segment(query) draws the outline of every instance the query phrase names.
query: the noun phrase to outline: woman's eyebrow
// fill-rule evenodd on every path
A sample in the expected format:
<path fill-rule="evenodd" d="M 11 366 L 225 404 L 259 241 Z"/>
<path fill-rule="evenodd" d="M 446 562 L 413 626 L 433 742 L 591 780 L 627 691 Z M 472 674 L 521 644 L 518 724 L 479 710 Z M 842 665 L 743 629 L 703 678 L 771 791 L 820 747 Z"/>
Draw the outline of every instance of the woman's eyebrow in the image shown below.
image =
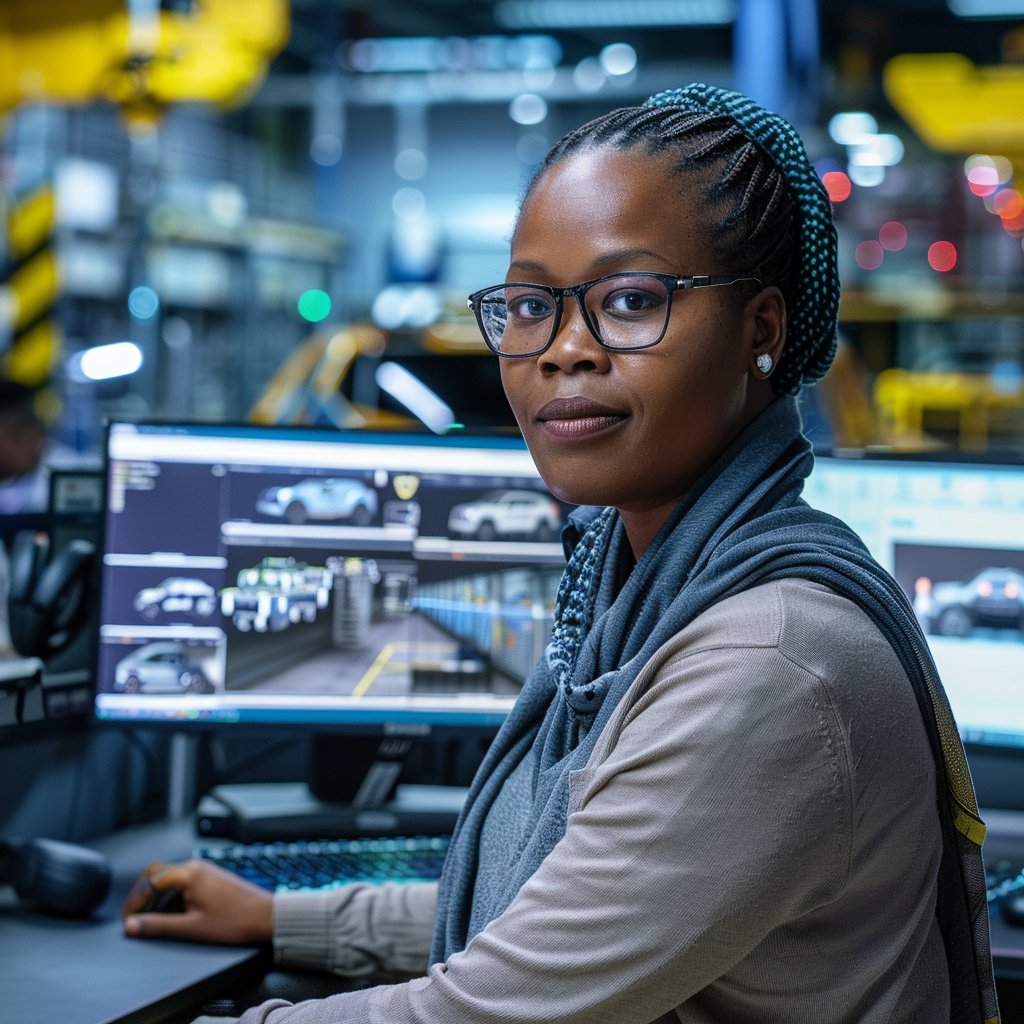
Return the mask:
<path fill-rule="evenodd" d="M 642 248 L 629 248 L 608 252 L 600 255 L 593 260 L 592 265 L 596 267 L 623 262 L 633 259 L 643 257 L 654 258 L 668 266 L 673 266 L 672 261 L 652 251 Z M 540 261 L 525 259 L 518 259 L 510 262 L 510 269 L 517 269 L 542 273 L 548 270 L 547 265 Z"/>
<path fill-rule="evenodd" d="M 656 259 L 671 267 L 672 262 L 659 254 L 642 248 L 628 248 L 605 253 L 595 258 L 592 265 L 599 266 L 621 262 L 640 257 L 648 257 Z"/>
<path fill-rule="evenodd" d="M 548 268 L 545 264 L 539 261 L 524 259 L 520 259 L 510 262 L 510 269 L 515 268 L 532 271 L 541 272 L 546 272 Z"/>

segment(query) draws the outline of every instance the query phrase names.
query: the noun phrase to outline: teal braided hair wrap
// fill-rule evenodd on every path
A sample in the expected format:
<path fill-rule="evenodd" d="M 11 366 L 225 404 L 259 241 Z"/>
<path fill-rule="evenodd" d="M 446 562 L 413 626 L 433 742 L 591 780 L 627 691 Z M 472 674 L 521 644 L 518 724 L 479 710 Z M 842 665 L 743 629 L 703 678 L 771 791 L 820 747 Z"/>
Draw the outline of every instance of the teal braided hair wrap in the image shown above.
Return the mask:
<path fill-rule="evenodd" d="M 695 82 L 683 88 L 664 91 L 649 98 L 643 106 L 676 108 L 684 112 L 720 115 L 730 118 L 745 136 L 766 153 L 782 175 L 790 191 L 799 218 L 797 279 L 792 294 L 787 297 L 787 342 L 773 382 L 777 392 L 794 393 L 804 384 L 813 383 L 825 375 L 836 352 L 840 288 L 837 263 L 837 234 L 827 191 L 808 158 L 799 133 L 786 119 L 765 109 L 741 93 Z"/>

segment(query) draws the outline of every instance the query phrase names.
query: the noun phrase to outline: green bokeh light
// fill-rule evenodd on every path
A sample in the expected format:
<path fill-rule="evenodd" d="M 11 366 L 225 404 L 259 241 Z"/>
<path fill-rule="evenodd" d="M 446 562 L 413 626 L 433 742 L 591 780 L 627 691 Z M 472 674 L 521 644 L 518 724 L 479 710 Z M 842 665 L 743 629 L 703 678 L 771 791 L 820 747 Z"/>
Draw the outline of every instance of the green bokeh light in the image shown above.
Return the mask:
<path fill-rule="evenodd" d="M 331 301 L 327 293 L 319 289 L 309 289 L 299 297 L 297 306 L 299 314 L 306 320 L 312 322 L 319 322 L 327 317 L 331 309 Z"/>

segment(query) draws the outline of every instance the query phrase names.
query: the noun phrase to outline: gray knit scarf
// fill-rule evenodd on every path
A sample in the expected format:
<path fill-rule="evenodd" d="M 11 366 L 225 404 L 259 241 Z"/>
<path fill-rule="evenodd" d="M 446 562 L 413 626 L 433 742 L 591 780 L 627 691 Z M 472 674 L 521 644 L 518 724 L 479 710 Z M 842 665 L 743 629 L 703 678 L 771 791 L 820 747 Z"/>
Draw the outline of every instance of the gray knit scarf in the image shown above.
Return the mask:
<path fill-rule="evenodd" d="M 937 912 L 947 951 L 953 1021 L 990 1022 L 998 1020 L 990 955 L 985 884 L 979 848 L 983 835 L 963 748 L 925 640 L 908 601 L 898 584 L 873 560 L 857 536 L 841 521 L 812 509 L 799 497 L 814 460 L 793 398 L 783 396 L 755 420 L 687 493 L 616 594 L 616 570 L 626 539 L 620 518 L 613 509 L 577 510 L 563 538 L 571 554 L 558 595 L 553 638 L 547 652 L 528 677 L 521 694 L 479 769 L 454 835 L 441 881 L 431 962 L 442 962 L 467 945 L 482 826 L 505 780 L 532 747 L 536 765 L 529 838 L 500 893 L 493 894 L 494 916 L 500 915 L 566 832 L 570 772 L 585 766 L 596 741 L 624 693 L 657 649 L 717 601 L 770 581 L 795 577 L 823 584 L 861 606 L 891 644 L 912 683 L 938 768 L 938 809 L 944 837 Z"/>

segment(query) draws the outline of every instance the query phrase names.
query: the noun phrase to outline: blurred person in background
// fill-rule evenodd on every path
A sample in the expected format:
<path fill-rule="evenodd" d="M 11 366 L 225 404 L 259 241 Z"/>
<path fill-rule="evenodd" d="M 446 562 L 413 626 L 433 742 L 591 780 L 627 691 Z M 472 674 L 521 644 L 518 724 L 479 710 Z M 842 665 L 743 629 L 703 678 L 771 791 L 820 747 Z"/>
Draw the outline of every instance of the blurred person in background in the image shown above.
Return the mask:
<path fill-rule="evenodd" d="M 41 467 L 47 439 L 46 428 L 36 410 L 36 392 L 28 387 L 8 381 L 0 381 L 0 514 L 13 514 L 42 511 L 46 509 L 48 497 L 48 477 Z"/>

